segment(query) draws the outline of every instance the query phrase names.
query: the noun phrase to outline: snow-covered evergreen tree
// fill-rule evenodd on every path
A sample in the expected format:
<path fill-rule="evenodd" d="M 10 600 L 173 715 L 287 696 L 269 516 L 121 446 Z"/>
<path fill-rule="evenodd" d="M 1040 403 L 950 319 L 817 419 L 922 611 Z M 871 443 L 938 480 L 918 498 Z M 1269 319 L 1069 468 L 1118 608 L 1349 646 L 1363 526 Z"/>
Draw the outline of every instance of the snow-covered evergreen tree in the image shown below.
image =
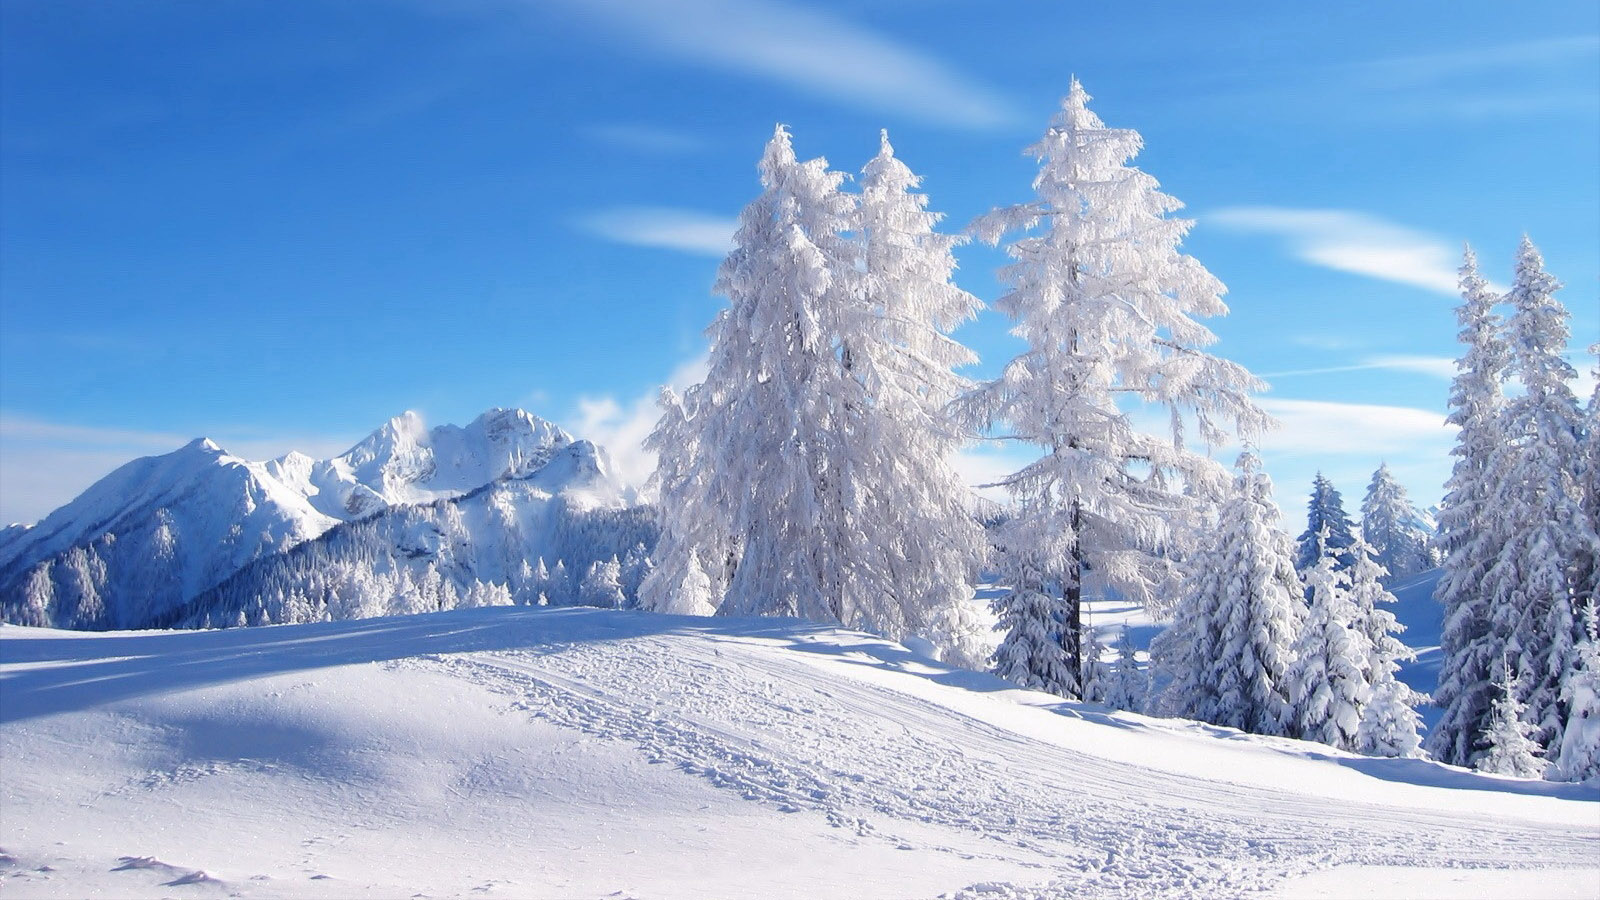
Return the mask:
<path fill-rule="evenodd" d="M 1033 644 L 1044 635 L 1057 634 L 1068 673 L 1079 670 L 1079 610 L 1088 572 L 1130 599 L 1158 607 L 1173 559 L 1159 551 L 1193 519 L 1196 502 L 1224 492 L 1226 475 L 1212 460 L 1187 448 L 1183 427 L 1192 420 L 1199 441 L 1212 446 L 1224 444 L 1229 426 L 1249 436 L 1269 421 L 1250 398 L 1263 385 L 1241 367 L 1203 351 L 1215 338 L 1195 317 L 1225 314 L 1221 283 L 1178 246 L 1192 222 L 1167 216 L 1181 204 L 1159 190 L 1157 180 L 1128 164 L 1143 144 L 1134 130 L 1108 128 L 1088 108 L 1088 96 L 1076 79 L 1042 139 L 1027 150 L 1040 164 L 1031 201 L 995 210 L 973 225 L 976 235 L 993 243 L 1018 228 L 1026 232 L 1006 248 L 1013 261 L 999 272 L 1008 290 L 995 305 L 1016 322 L 1013 332 L 1028 345 L 995 380 L 980 387 L 963 406 L 979 431 L 1003 424 L 1005 437 L 1042 448 L 1044 455 L 1001 481 L 1017 500 L 1014 514 L 1000 533 L 1002 576 L 1016 588 L 995 606 L 1010 629 L 1004 642 Z M 1123 403 L 1147 403 L 1167 413 L 1171 428 L 1162 436 L 1137 431 Z M 1057 661 L 1044 654 L 1033 676 L 1052 683 Z M 1001 656 L 1010 667 L 1034 652 L 1002 646 Z M 1057 685 L 1069 697 L 1079 689 L 1069 681 Z"/>
<path fill-rule="evenodd" d="M 1371 689 L 1369 700 L 1363 710 L 1356 739 L 1356 751 L 1365 755 L 1387 757 L 1414 757 L 1422 755 L 1420 734 L 1421 718 L 1416 708 L 1417 698 L 1427 698 L 1391 675 Z"/>
<path fill-rule="evenodd" d="M 956 261 L 951 250 L 960 239 L 933 231 L 941 216 L 926 209 L 927 197 L 915 191 L 921 179 L 895 157 L 885 132 L 877 156 L 864 167 L 853 221 L 860 272 L 859 303 L 844 305 L 839 338 L 839 362 L 852 392 L 842 405 L 837 472 L 828 482 L 839 494 L 848 525 L 839 535 L 846 541 L 842 593 L 844 623 L 897 639 L 915 634 L 937 642 L 946 661 L 976 667 L 984 662 L 974 633 L 980 626 L 965 608 L 987 539 L 971 511 L 971 494 L 949 463 L 965 436 L 952 422 L 946 407 L 970 385 L 953 370 L 977 361 L 973 353 L 950 338 L 947 332 L 974 316 L 982 303 L 950 282 Z"/>
<path fill-rule="evenodd" d="M 1452 383 L 1447 421 L 1459 428 L 1452 454 L 1456 457 L 1438 519 L 1438 541 L 1445 555 L 1442 576 L 1434 596 L 1444 608 L 1441 648 L 1443 657 L 1434 702 L 1445 712 L 1428 739 L 1428 750 L 1440 761 L 1464 766 L 1474 763 L 1478 750 L 1476 742 L 1487 726 L 1491 710 L 1491 685 L 1504 645 L 1491 631 L 1488 597 L 1482 584 L 1498 550 L 1487 526 L 1496 517 L 1489 474 L 1489 459 L 1500 443 L 1499 416 L 1503 400 L 1500 385 L 1507 362 L 1507 350 L 1494 309 L 1499 298 L 1480 275 L 1475 254 L 1467 246 L 1460 272 L 1461 303 L 1457 308 L 1459 339 L 1465 348 Z"/>
<path fill-rule="evenodd" d="M 1478 771 L 1524 778 L 1537 778 L 1546 766 L 1539 758 L 1542 752 L 1539 743 L 1531 737 L 1535 727 L 1526 720 L 1526 706 L 1517 699 L 1519 691 L 1508 661 L 1502 658 L 1499 677 L 1492 685 L 1493 700 L 1485 732 L 1482 737 L 1484 751 L 1476 760 L 1475 767 Z"/>
<path fill-rule="evenodd" d="M 1324 553 L 1303 575 L 1309 606 L 1308 615 L 1292 648 L 1293 662 L 1289 671 L 1290 698 L 1295 710 L 1295 735 L 1345 750 L 1354 749 L 1363 709 L 1371 696 L 1364 671 L 1368 661 L 1365 636 L 1351 628 L 1356 618 L 1356 608 L 1350 597 L 1348 576 L 1336 570 L 1338 550 L 1332 546 L 1326 523 L 1317 539 Z"/>
<path fill-rule="evenodd" d="M 1560 741 L 1557 762 L 1549 775 L 1560 780 L 1580 781 L 1600 779 L 1600 623 L 1597 619 L 1596 602 L 1592 599 L 1586 603 L 1582 617 L 1584 638 L 1577 648 L 1575 666 L 1567 672 L 1563 683 L 1562 698 L 1567 710 L 1567 718 Z"/>
<path fill-rule="evenodd" d="M 1318 472 L 1315 477 L 1312 492 L 1308 504 L 1308 524 L 1306 529 L 1297 539 L 1296 568 L 1303 571 L 1316 565 L 1330 547 L 1335 552 L 1337 567 L 1343 569 L 1353 561 L 1347 549 L 1354 543 L 1353 525 L 1344 509 L 1341 494 L 1322 473 Z"/>
<path fill-rule="evenodd" d="M 1085 701 L 1095 703 L 1104 703 L 1109 686 L 1110 671 L 1103 659 L 1104 649 L 1093 626 L 1085 621 L 1082 631 L 1082 670 L 1080 674 L 1080 682 L 1082 686 L 1081 697 Z"/>
<path fill-rule="evenodd" d="M 544 592 L 547 602 L 554 605 L 565 605 L 571 603 L 575 595 L 572 577 L 564 560 L 558 558 L 554 566 L 550 569 L 549 576 Z"/>
<path fill-rule="evenodd" d="M 1394 757 L 1419 755 L 1421 718 L 1415 707 L 1429 699 L 1396 678 L 1400 662 L 1415 659 L 1415 653 L 1396 637 L 1405 628 L 1386 607 L 1395 603 L 1396 599 L 1382 584 L 1386 571 L 1374 560 L 1374 552 L 1362 537 L 1358 536 L 1351 550 L 1354 562 L 1345 574 L 1349 581 L 1349 598 L 1354 611 L 1351 630 L 1360 638 L 1366 657 L 1362 667 L 1370 697 L 1363 708 L 1354 750 L 1363 754 Z"/>
<path fill-rule="evenodd" d="M 1162 707 L 1177 715 L 1269 735 L 1289 735 L 1294 729 L 1294 708 L 1290 701 L 1288 680 L 1293 647 L 1300 628 L 1302 587 L 1294 568 L 1294 549 L 1287 535 L 1277 528 L 1280 517 L 1272 498 L 1272 485 L 1252 452 L 1240 455 L 1233 494 L 1220 505 L 1217 527 L 1186 563 L 1188 572 L 1175 618 L 1159 645 L 1161 668 L 1172 676 Z"/>
<path fill-rule="evenodd" d="M 698 392 L 694 389 L 682 399 L 669 388 L 663 388 L 658 403 L 663 413 L 644 446 L 658 455 L 658 467 L 650 482 L 659 494 L 656 505 L 661 532 L 653 554 L 656 565 L 640 584 L 639 601 L 641 608 L 659 612 L 692 615 L 713 615 L 722 600 L 737 547 L 731 536 L 732 521 L 726 506 L 712 506 L 708 492 L 713 487 L 706 469 L 707 455 L 701 448 L 699 428 L 705 421 L 692 419 L 690 405 Z"/>
<path fill-rule="evenodd" d="M 996 674 L 1022 687 L 1070 697 L 1080 696 L 1078 659 L 1067 650 L 1068 639 L 1063 635 L 1068 609 L 1059 591 L 1048 588 L 1040 566 L 1031 563 L 1029 551 L 1018 549 L 1007 554 L 1011 580 L 1009 590 L 995 602 L 996 629 L 1006 636 L 994 653 L 992 661 Z"/>
<path fill-rule="evenodd" d="M 915 175 L 896 159 L 885 136 L 879 154 L 864 170 L 859 203 L 839 190 L 842 177 L 821 160 L 797 161 L 787 132 L 779 127 L 760 164 L 763 193 L 742 212 L 736 247 L 721 268 L 716 289 L 731 302 L 713 326 L 709 374 L 680 401 L 664 395 L 662 419 L 650 441 L 662 460 L 657 479 L 663 528 L 655 572 L 642 587 L 644 606 L 665 611 L 697 612 L 700 579 L 710 579 L 712 601 L 725 614 L 782 614 L 843 623 L 897 639 L 917 635 L 935 641 L 951 663 L 977 665 L 983 652 L 967 602 L 986 541 L 948 459 L 963 438 L 944 410 L 967 383 L 952 371 L 975 358 L 946 334 L 976 312 L 979 302 L 951 284 L 954 238 L 938 234 Z"/>
<path fill-rule="evenodd" d="M 1104 699 L 1106 705 L 1115 709 L 1144 712 L 1147 678 L 1139 667 L 1135 649 L 1128 629 L 1125 625 L 1121 630 L 1117 645 L 1117 658 L 1111 670 Z"/>
<path fill-rule="evenodd" d="M 1578 561 L 1597 541 L 1581 504 L 1582 490 L 1578 484 L 1580 413 L 1571 386 L 1577 374 L 1563 357 L 1568 336 L 1567 312 L 1553 296 L 1560 284 L 1544 271 L 1542 257 L 1525 236 L 1519 249 L 1512 289 L 1507 298 L 1512 308 L 1506 329 L 1509 358 L 1508 373 L 1522 389 L 1507 400 L 1500 416 L 1501 441 L 1490 456 L 1488 476 L 1492 489 L 1488 521 L 1499 554 L 1484 577 L 1492 632 L 1518 655 L 1512 662 L 1522 675 L 1520 685 L 1536 740 L 1556 763 L 1566 714 L 1560 700 L 1561 681 L 1574 662 L 1579 633 L 1575 605 Z"/>
<path fill-rule="evenodd" d="M 829 171 L 825 160 L 797 161 L 786 129 L 778 127 L 759 165 L 763 193 L 741 213 L 735 248 L 721 266 L 714 289 L 730 301 L 713 325 L 708 374 L 685 398 L 685 420 L 694 438 L 673 451 L 695 454 L 675 473 L 680 484 L 661 486 L 665 532 L 732 536 L 737 554 L 719 612 L 738 615 L 792 615 L 819 621 L 845 621 L 846 591 L 854 546 L 845 504 L 853 487 L 846 446 L 846 403 L 861 402 L 861 389 L 842 366 L 840 338 L 847 312 L 861 302 L 855 248 L 848 236 L 854 204 L 839 188 L 843 175 Z M 669 583 L 680 581 L 688 566 L 666 557 L 681 551 L 668 546 L 660 567 Z M 651 592 L 651 607 L 660 608 L 659 594 Z M 682 541 L 698 553 L 698 541 Z"/>
<path fill-rule="evenodd" d="M 639 593 L 643 582 L 653 568 L 653 563 L 643 543 L 636 543 L 621 560 L 621 581 L 628 608 L 639 608 Z"/>
<path fill-rule="evenodd" d="M 1375 561 L 1385 569 L 1391 578 L 1401 578 L 1418 573 L 1430 567 L 1431 561 L 1428 549 L 1429 535 L 1416 526 L 1420 516 L 1408 499 L 1405 488 L 1396 481 L 1385 462 L 1374 473 L 1361 506 L 1361 535 L 1375 552 Z"/>
<path fill-rule="evenodd" d="M 607 560 L 594 562 L 586 572 L 579 589 L 579 601 L 581 605 L 610 609 L 619 609 L 625 606 L 626 598 L 621 585 L 621 567 L 617 558 L 613 556 Z"/>

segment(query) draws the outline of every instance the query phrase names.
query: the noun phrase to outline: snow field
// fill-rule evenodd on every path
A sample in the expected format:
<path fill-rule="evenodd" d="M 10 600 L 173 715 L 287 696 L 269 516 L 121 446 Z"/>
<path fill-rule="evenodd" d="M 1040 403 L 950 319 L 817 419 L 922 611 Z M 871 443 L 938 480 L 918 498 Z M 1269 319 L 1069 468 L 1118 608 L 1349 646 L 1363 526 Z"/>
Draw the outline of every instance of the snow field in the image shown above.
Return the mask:
<path fill-rule="evenodd" d="M 1536 883 L 1578 897 L 1600 849 L 1600 792 L 1578 786 L 1496 779 L 1416 760 L 1369 760 L 1314 745 L 1120 713 L 1013 689 L 989 676 L 952 670 L 875 637 L 787 620 L 703 619 L 579 609 L 490 608 L 392 619 L 191 633 L 91 634 L 0 628 L 0 887 L 7 896 L 162 896 L 871 897 L 1226 896 L 1333 885 L 1318 872 L 1366 873 L 1350 883 L 1377 897 L 1392 869 L 1431 872 L 1429 884 L 1515 885 L 1527 869 L 1562 869 Z"/>

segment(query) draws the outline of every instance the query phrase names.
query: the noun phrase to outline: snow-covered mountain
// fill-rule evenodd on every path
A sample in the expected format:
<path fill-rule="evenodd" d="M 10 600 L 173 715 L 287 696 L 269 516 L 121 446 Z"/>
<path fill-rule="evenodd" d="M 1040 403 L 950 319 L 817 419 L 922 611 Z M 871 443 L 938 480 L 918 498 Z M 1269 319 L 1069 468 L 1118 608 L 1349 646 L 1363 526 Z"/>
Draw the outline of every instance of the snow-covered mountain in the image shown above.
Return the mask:
<path fill-rule="evenodd" d="M 321 536 L 335 526 L 397 507 L 458 497 L 497 480 L 539 476 L 547 494 L 561 494 L 572 480 L 574 489 L 620 506 L 632 493 L 607 475 L 591 479 L 569 451 L 579 442 L 553 424 L 518 409 L 492 409 L 464 427 L 448 425 L 427 429 L 415 412 L 396 417 L 340 456 L 321 461 L 293 452 L 273 461 L 255 462 L 233 456 L 203 438 L 167 455 L 134 459 L 34 526 L 0 531 L 0 618 L 13 622 L 76 628 L 129 628 L 150 625 L 251 563 Z M 589 445 L 579 456 L 603 461 L 604 452 Z"/>
<path fill-rule="evenodd" d="M 460 496 L 429 503 L 390 507 L 360 520 L 340 525 L 285 552 L 260 559 L 151 624 L 181 627 L 214 627 L 338 620 L 512 603 L 621 605 L 634 595 L 658 535 L 652 509 L 628 503 L 600 448 L 581 439 L 564 447 L 530 476 L 500 479 Z M 585 597 L 583 578 L 593 564 L 619 559 L 617 591 L 609 597 Z"/>
<path fill-rule="evenodd" d="M 1358 757 L 1320 744 L 1257 736 L 1185 720 L 1154 719 L 1019 689 L 992 676 L 952 669 L 905 647 L 844 629 L 781 619 L 697 618 L 612 610 L 500 607 L 356 621 L 177 633 L 87 634 L 0 626 L 0 809 L 0 895 L 7 897 L 362 897 L 935 898 L 959 900 L 1064 900 L 1068 898 L 1593 897 L 1600 880 L 1600 793 L 1594 787 L 1483 775 L 1425 760 Z"/>

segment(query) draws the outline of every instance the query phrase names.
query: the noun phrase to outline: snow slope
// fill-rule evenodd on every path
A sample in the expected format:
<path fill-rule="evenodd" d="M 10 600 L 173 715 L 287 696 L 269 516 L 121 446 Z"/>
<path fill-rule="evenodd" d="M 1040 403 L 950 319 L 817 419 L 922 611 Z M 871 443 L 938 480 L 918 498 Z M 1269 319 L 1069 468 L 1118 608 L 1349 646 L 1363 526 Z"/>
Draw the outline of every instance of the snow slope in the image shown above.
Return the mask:
<path fill-rule="evenodd" d="M 600 610 L 511 608 L 224 631 L 92 634 L 0 627 L 0 891 L 9 897 L 85 896 L 935 897 L 1350 895 L 1397 883 L 1449 888 L 1449 895 L 1593 896 L 1600 891 L 1600 791 L 1583 786 L 1491 778 L 1423 761 L 1359 759 L 1316 745 L 1117 713 L 1013 689 L 986 675 L 951 670 L 875 637 L 787 620 L 704 619 Z"/>
<path fill-rule="evenodd" d="M 78 628 L 143 627 L 257 559 L 276 554 L 321 535 L 339 523 L 365 517 L 389 507 L 455 497 L 501 478 L 523 477 L 539 471 L 575 441 L 554 425 L 520 410 L 493 409 L 463 428 L 447 425 L 428 430 L 414 412 L 397 417 L 340 456 L 319 462 L 296 452 L 264 463 L 232 457 L 210 440 L 199 439 L 171 454 L 135 460 L 121 467 L 31 528 L 11 527 L 0 533 L 0 617 L 7 621 Z"/>

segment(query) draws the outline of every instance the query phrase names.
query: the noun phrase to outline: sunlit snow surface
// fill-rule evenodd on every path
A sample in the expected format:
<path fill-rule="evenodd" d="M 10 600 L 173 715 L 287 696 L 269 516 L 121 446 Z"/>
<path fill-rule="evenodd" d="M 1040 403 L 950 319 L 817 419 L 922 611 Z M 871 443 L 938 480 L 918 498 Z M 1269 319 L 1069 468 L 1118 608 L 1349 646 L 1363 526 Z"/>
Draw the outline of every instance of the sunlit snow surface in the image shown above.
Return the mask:
<path fill-rule="evenodd" d="M 7 896 L 242 896 L 769 897 L 1328 896 L 1600 896 L 1600 790 L 1484 777 L 1427 762 L 1356 758 L 1324 747 L 1118 713 L 1015 690 L 988 676 L 952 671 L 895 645 L 846 631 L 781 620 L 700 619 L 582 609 L 486 608 L 412 617 L 218 631 L 90 634 L 0 627 L 0 892 Z"/>

